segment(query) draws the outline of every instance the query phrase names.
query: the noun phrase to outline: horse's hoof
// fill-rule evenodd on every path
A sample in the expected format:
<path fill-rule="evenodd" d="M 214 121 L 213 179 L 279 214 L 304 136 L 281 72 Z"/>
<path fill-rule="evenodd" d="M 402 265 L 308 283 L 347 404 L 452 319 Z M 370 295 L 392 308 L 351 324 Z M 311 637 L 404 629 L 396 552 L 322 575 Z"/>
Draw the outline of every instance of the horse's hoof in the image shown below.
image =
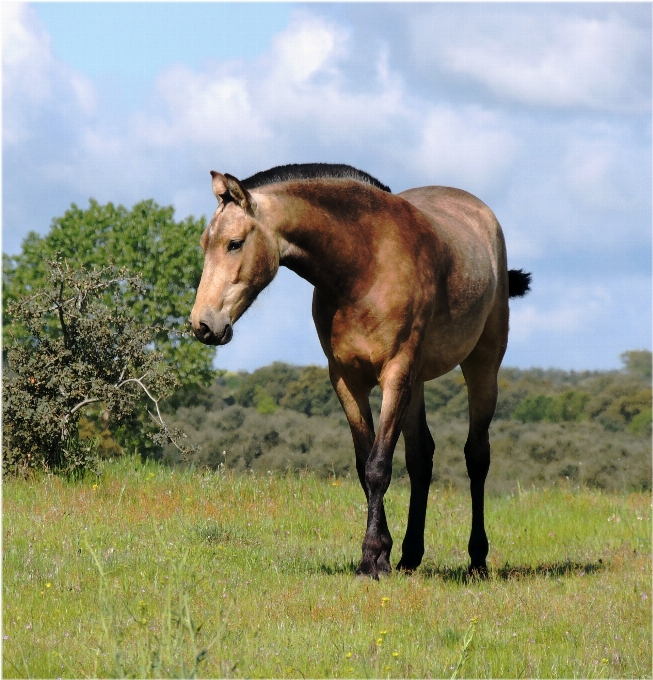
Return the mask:
<path fill-rule="evenodd" d="M 407 574 L 413 573 L 417 569 L 421 563 L 421 558 L 418 560 L 412 560 L 403 556 L 397 566 L 397 570 L 401 571 Z"/>
<path fill-rule="evenodd" d="M 379 575 L 389 575 L 392 571 L 391 565 L 388 560 L 385 556 L 380 556 L 377 560 L 376 565 L 377 571 Z"/>
<path fill-rule="evenodd" d="M 379 580 L 378 572 L 375 565 L 367 561 L 362 561 L 356 570 L 356 576 L 361 577 L 367 577 L 371 578 L 375 580 Z"/>
<path fill-rule="evenodd" d="M 486 580 L 488 577 L 488 571 L 486 565 L 475 566 L 471 564 L 467 571 L 466 575 L 468 579 L 473 580 Z"/>

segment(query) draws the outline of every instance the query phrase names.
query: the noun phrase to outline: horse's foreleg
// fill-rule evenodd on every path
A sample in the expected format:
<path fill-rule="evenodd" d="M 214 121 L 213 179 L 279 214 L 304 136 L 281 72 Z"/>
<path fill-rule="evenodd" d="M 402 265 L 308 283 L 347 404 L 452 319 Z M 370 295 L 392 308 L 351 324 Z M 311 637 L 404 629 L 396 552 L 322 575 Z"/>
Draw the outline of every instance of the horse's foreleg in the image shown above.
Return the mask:
<path fill-rule="evenodd" d="M 368 511 L 367 528 L 362 548 L 362 559 L 356 573 L 378 578 L 379 572 L 391 572 L 390 555 L 392 547 L 392 540 L 387 524 L 383 501 L 384 495 L 390 483 L 392 471 L 392 458 L 411 393 L 411 383 L 405 370 L 395 369 L 394 371 L 387 370 L 382 385 L 383 397 L 379 428 L 371 451 L 365 466 L 365 481 L 368 499 Z"/>
<path fill-rule="evenodd" d="M 335 366 L 330 366 L 330 373 L 331 381 L 348 420 L 354 445 L 356 460 L 356 467 L 360 482 L 369 504 L 369 488 L 366 478 L 366 466 L 375 442 L 374 426 L 369 401 L 369 390 L 365 389 L 358 390 L 347 385 Z M 382 505 L 377 520 L 378 528 L 382 546 L 380 553 L 374 561 L 375 567 L 373 575 L 383 572 L 387 573 L 391 572 L 390 555 L 392 544 L 392 540 L 388 527 L 384 509 Z M 359 568 L 356 573 L 368 573 Z"/>
<path fill-rule="evenodd" d="M 468 389 L 469 409 L 469 432 L 464 451 L 469 478 L 472 504 L 472 526 L 468 549 L 471 561 L 470 573 L 487 574 L 486 562 L 489 546 L 484 524 L 484 486 L 490 463 L 489 427 L 496 408 L 497 398 L 497 376 L 498 364 L 491 360 L 476 349 L 461 365 Z"/>
<path fill-rule="evenodd" d="M 423 384 L 416 383 L 413 388 L 411 401 L 406 414 L 402 430 L 405 442 L 406 463 L 411 485 L 411 490 L 407 530 L 402 546 L 402 556 L 397 568 L 402 570 L 411 571 L 417 568 L 421 562 L 424 552 L 424 534 L 426 510 L 433 465 L 434 443 L 426 421 Z"/>
<path fill-rule="evenodd" d="M 347 418 L 350 428 L 354 445 L 357 471 L 361 485 L 367 498 L 367 488 L 365 482 L 365 466 L 374 442 L 374 425 L 369 402 L 369 389 L 365 388 L 358 390 L 350 388 L 345 382 L 338 369 L 334 364 L 330 364 L 329 369 L 331 382 Z"/>

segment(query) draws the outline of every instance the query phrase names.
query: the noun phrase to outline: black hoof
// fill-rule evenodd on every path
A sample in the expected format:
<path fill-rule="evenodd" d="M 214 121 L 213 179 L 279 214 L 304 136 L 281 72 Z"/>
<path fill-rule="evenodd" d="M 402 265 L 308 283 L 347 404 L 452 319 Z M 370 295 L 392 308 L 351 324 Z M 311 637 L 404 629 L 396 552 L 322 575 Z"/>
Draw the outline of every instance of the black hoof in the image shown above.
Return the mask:
<path fill-rule="evenodd" d="M 375 565 L 364 559 L 359 565 L 356 570 L 356 576 L 363 577 L 367 577 L 371 578 L 375 580 L 379 580 L 378 572 Z"/>
<path fill-rule="evenodd" d="M 402 557 L 400 561 L 397 566 L 397 570 L 401 571 L 405 573 L 411 573 L 415 571 L 419 567 L 421 560 L 417 561 L 413 560 L 409 560 Z"/>
<path fill-rule="evenodd" d="M 471 565 L 470 566 L 467 571 L 467 579 L 472 580 L 486 580 L 488 577 L 488 571 L 486 565 L 481 565 L 477 566 Z"/>
<path fill-rule="evenodd" d="M 382 575 L 389 575 L 392 571 L 392 567 L 387 558 L 382 554 L 377 560 L 376 564 L 377 572 Z"/>

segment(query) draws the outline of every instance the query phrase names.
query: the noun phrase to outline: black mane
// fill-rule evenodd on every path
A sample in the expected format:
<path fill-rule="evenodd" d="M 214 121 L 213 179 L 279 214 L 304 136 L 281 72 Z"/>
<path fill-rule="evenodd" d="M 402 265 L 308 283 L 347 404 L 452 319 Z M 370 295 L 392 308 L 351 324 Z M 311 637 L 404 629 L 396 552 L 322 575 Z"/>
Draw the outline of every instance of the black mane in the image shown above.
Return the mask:
<path fill-rule="evenodd" d="M 242 181 L 243 186 L 250 190 L 274 183 L 294 180 L 328 178 L 353 179 L 371 185 L 391 194 L 391 189 L 367 173 L 345 164 L 310 163 L 308 164 L 292 164 L 274 167 L 265 171 L 259 172 Z"/>

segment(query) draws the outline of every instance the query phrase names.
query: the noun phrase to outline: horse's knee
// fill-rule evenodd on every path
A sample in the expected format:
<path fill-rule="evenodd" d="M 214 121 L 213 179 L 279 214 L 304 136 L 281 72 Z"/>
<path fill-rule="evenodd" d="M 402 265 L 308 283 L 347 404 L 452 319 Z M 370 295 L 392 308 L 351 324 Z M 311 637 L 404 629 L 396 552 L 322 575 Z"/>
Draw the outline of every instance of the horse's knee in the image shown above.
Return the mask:
<path fill-rule="evenodd" d="M 379 493 L 384 494 L 388 487 L 390 482 L 392 469 L 392 461 L 376 457 L 370 456 L 367 461 L 364 468 L 364 476 L 367 489 L 371 495 Z"/>

